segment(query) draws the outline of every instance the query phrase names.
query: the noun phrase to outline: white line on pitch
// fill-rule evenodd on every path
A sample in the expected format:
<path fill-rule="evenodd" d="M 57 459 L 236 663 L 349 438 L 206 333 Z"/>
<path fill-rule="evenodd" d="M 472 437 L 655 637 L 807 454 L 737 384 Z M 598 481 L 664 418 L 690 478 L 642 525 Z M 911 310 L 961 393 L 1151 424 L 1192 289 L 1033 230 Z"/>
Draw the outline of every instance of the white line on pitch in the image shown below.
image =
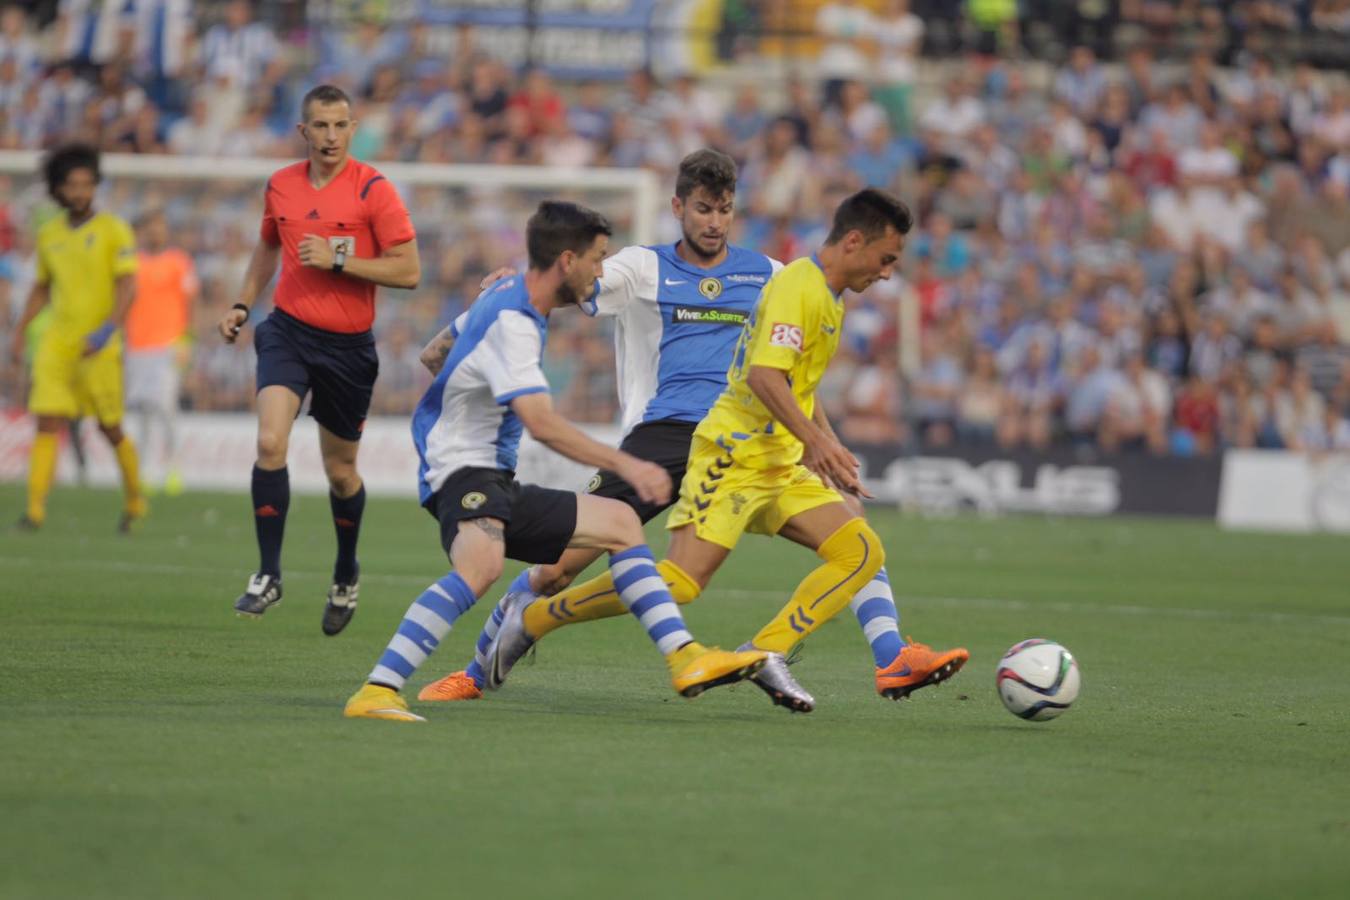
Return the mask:
<path fill-rule="evenodd" d="M 1275 624 L 1350 626 L 1350 617 L 1310 613 L 1251 610 L 1203 609 L 1111 604 L 1098 604 L 1057 601 L 1033 602 L 1004 598 L 899 596 L 896 601 L 902 608 L 907 605 L 985 609 L 997 611 L 1058 612 L 1073 614 L 1104 614 L 1132 617 L 1143 616 L 1225 621 L 1242 620 Z M 238 576 L 243 570 L 239 568 L 223 568 L 93 559 L 60 560 L 59 567 L 77 567 L 106 571 L 153 574 Z M 436 575 L 362 573 L 362 582 L 425 586 Z M 786 598 L 787 592 L 758 589 L 714 589 L 708 593 L 718 596 L 753 600 Z M 16 556 L 0 556 L 0 565 L 49 566 L 53 560 Z M 287 569 L 288 574 L 303 578 L 327 578 L 331 573 L 311 570 Z"/>

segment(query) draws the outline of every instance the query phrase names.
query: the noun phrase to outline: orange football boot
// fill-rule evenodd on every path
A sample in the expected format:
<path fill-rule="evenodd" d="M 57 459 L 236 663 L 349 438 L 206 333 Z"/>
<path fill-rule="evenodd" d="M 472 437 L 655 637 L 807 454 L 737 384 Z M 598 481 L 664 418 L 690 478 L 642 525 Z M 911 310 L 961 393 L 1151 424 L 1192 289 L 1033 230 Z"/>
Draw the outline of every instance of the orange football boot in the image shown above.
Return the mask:
<path fill-rule="evenodd" d="M 483 694 L 473 679 L 461 670 L 425 685 L 417 695 L 420 701 L 453 701 L 482 699 Z"/>
<path fill-rule="evenodd" d="M 955 648 L 943 651 L 935 651 L 925 644 L 910 641 L 889 666 L 876 669 L 875 677 L 877 692 L 886 699 L 901 700 L 917 689 L 942 682 L 957 673 L 969 659 L 969 652 L 964 648 Z"/>

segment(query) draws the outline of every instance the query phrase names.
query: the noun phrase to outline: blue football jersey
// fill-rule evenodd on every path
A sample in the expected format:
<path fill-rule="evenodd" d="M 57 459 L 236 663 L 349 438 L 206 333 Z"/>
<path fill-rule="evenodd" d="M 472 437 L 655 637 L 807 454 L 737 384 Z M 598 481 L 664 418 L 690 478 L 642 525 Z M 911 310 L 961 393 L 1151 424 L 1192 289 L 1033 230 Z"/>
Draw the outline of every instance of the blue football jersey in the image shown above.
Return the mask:
<path fill-rule="evenodd" d="M 758 300 L 760 291 L 782 264 L 759 253 L 732 246 L 722 264 L 708 270 L 680 259 L 673 244 L 650 247 L 627 247 L 606 260 L 597 293 L 586 306 L 588 314 L 616 317 L 616 363 L 624 434 L 640 423 L 661 420 L 700 422 L 726 386 L 729 363 L 740 334 Z"/>

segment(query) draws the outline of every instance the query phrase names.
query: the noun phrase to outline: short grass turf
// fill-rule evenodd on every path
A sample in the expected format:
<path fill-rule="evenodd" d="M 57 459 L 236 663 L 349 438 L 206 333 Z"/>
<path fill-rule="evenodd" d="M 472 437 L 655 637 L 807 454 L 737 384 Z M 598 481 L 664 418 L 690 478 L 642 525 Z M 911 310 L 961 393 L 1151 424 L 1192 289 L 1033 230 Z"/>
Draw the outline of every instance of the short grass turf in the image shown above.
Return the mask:
<path fill-rule="evenodd" d="M 973 661 L 952 683 L 896 705 L 873 693 L 870 653 L 847 612 L 811 638 L 795 671 L 820 704 L 811 716 L 790 716 L 750 686 L 718 690 L 690 703 L 672 695 L 655 651 L 626 618 L 559 631 L 503 691 L 475 704 L 415 704 L 427 726 L 343 720 L 340 707 L 369 670 L 411 599 L 443 570 L 433 522 L 410 501 L 371 500 L 363 529 L 361 610 L 343 636 L 324 638 L 318 627 L 334 541 L 324 498 L 296 497 L 287 530 L 285 601 L 259 621 L 238 620 L 230 608 L 255 560 L 246 498 L 204 494 L 161 500 L 139 535 L 116 536 L 117 495 L 69 490 L 56 492 L 43 532 L 0 536 L 0 898 L 699 897 L 1342 897 L 1350 878 L 1350 551 L 1345 538 L 1229 534 L 1203 523 L 1021 519 L 923 521 L 877 511 L 907 632 L 936 645 L 965 644 Z M 687 617 L 696 634 L 727 646 L 744 640 L 777 609 L 813 558 L 793 545 L 750 537 Z M 1085 685 L 1078 706 L 1050 724 L 1020 722 L 999 705 L 992 668 L 1007 645 L 1034 635 L 1060 640 L 1079 657 Z M 412 686 L 464 665 L 488 602 L 467 616 Z M 21 491 L 0 487 L 0 510 L 17 518 Z"/>

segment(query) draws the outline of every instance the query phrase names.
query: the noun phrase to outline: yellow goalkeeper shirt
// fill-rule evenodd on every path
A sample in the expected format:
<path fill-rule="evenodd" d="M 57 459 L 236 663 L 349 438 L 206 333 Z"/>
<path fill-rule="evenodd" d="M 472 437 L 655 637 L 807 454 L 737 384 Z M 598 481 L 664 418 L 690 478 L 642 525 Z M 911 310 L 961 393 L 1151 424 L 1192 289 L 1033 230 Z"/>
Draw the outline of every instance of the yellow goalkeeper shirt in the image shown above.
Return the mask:
<path fill-rule="evenodd" d="M 114 308 L 117 278 L 136 273 L 137 261 L 133 232 L 125 221 L 110 213 L 98 213 L 79 226 L 72 227 L 65 213 L 46 221 L 39 230 L 36 241 L 36 277 L 39 284 L 49 285 L 51 317 L 45 339 L 75 345 L 107 321 Z"/>
<path fill-rule="evenodd" d="M 793 395 L 806 417 L 811 418 L 815 409 L 815 392 L 839 344 L 844 315 L 844 302 L 830 290 L 818 261 L 814 256 L 794 261 L 778 272 L 765 286 L 757 306 L 742 333 L 728 372 L 728 386 L 695 431 L 698 436 L 732 449 L 733 462 L 755 468 L 775 468 L 799 463 L 804 449 L 800 441 L 772 415 L 746 383 L 751 366 L 771 367 L 787 372 Z"/>

